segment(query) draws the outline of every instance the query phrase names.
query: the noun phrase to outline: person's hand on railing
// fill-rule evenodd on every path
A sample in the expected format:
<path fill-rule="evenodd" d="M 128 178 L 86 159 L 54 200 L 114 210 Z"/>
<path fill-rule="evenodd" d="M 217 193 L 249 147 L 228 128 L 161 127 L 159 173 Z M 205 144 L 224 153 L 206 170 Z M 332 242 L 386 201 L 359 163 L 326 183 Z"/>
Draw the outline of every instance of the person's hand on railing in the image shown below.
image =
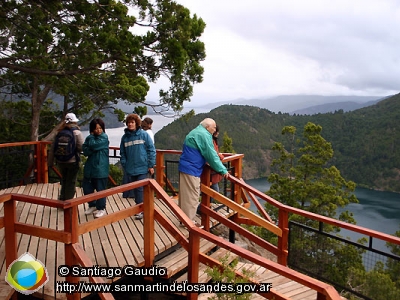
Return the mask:
<path fill-rule="evenodd" d="M 154 173 L 154 168 L 148 168 L 148 173 L 152 176 Z"/>

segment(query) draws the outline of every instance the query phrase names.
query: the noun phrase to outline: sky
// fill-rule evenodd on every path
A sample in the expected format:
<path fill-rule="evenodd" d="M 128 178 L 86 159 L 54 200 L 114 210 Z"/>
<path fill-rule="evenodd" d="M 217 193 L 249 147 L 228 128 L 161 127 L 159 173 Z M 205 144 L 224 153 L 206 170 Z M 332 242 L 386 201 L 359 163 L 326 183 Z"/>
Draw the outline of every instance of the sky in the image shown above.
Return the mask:
<path fill-rule="evenodd" d="M 281 95 L 321 95 L 328 96 L 345 95 L 368 96 L 384 96 L 398 93 L 400 89 L 400 1 L 395 0 L 241 0 L 175 0 L 190 10 L 191 15 L 195 14 L 206 22 L 206 27 L 201 39 L 205 44 L 207 57 L 202 64 L 205 69 L 203 82 L 195 85 L 191 102 L 193 106 L 240 99 L 265 99 Z M 147 99 L 156 98 L 159 89 L 152 85 Z"/>

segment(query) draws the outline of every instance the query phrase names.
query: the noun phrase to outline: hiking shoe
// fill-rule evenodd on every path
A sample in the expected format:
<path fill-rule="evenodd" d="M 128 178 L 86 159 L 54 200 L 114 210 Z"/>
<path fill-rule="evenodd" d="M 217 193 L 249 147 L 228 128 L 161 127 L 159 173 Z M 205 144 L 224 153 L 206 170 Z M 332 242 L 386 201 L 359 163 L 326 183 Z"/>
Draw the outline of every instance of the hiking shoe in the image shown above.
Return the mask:
<path fill-rule="evenodd" d="M 136 213 L 135 218 L 137 220 L 139 220 L 143 218 L 143 212 L 141 212 L 137 214 Z"/>
<path fill-rule="evenodd" d="M 197 221 L 193 221 L 194 225 L 199 228 L 201 229 L 205 227 L 203 226 L 199 223 Z"/>
<path fill-rule="evenodd" d="M 86 209 L 84 213 L 86 214 L 84 215 L 88 215 L 92 213 L 97 210 L 95 206 L 91 207 L 88 207 L 90 208 Z"/>
<path fill-rule="evenodd" d="M 98 210 L 94 215 L 95 218 L 99 218 L 105 215 L 106 213 L 106 211 L 104 210 Z"/>

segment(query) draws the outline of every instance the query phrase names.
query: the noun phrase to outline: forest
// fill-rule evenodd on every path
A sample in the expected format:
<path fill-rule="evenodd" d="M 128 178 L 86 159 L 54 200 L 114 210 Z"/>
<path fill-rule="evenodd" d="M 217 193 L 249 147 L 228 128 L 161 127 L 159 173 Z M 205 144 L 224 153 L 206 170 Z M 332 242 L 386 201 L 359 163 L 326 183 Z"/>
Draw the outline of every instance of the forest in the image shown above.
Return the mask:
<path fill-rule="evenodd" d="M 286 143 L 282 133 L 283 126 L 293 126 L 298 129 L 296 138 L 303 139 L 300 135 L 305 124 L 309 122 L 322 126 L 322 136 L 331 143 L 334 151 L 333 159 L 329 163 L 337 167 L 345 179 L 354 181 L 360 187 L 396 192 L 400 192 L 400 141 L 400 93 L 373 105 L 349 112 L 344 112 L 340 110 L 330 113 L 310 115 L 291 115 L 287 113 L 274 113 L 268 110 L 252 106 L 230 105 L 224 105 L 214 109 L 208 113 L 195 115 L 190 118 L 183 116 L 156 133 L 157 149 L 181 149 L 186 134 L 195 127 L 206 117 L 214 118 L 220 127 L 220 146 L 224 132 L 231 138 L 234 150 L 245 155 L 243 173 L 245 179 L 265 177 L 271 173 L 272 147 L 275 142 Z"/>

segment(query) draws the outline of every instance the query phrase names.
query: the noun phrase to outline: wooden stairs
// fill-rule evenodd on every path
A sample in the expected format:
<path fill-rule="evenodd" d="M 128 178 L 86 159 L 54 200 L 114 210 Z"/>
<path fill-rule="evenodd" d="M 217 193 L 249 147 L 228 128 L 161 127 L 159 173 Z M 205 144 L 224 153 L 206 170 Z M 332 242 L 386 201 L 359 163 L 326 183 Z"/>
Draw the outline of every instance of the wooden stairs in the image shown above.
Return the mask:
<path fill-rule="evenodd" d="M 317 292 L 301 284 L 282 276 L 263 267 L 250 263 L 240 261 L 236 266 L 235 270 L 240 273 L 246 270 L 254 274 L 253 281 L 259 283 L 271 284 L 271 289 L 279 293 L 283 299 L 302 300 L 313 300 L 317 299 Z M 159 267 L 166 267 L 168 270 L 168 278 L 169 282 L 182 282 L 187 280 L 187 274 L 188 258 L 186 250 L 180 248 L 154 263 Z M 212 258 L 219 261 L 228 255 L 228 263 L 230 263 L 239 256 L 232 253 L 225 249 L 216 247 L 213 243 L 205 240 L 201 240 L 200 245 L 201 252 L 206 254 Z M 198 276 L 198 283 L 208 283 L 211 279 L 205 272 L 207 265 L 200 264 Z M 205 300 L 216 294 L 203 293 L 198 295 L 198 299 Z M 251 299 L 266 299 L 262 296 L 255 293 L 251 295 Z M 179 293 L 180 296 L 185 296 L 185 293 Z"/>

